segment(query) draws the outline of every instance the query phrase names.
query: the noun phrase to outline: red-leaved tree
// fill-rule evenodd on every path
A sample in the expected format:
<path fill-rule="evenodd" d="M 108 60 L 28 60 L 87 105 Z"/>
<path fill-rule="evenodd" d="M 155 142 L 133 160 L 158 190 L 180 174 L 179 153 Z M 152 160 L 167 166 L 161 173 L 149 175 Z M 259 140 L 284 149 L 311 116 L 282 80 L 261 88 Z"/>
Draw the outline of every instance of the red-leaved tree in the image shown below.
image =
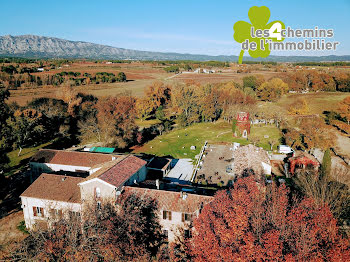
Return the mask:
<path fill-rule="evenodd" d="M 251 176 L 237 180 L 233 190 L 218 192 L 213 201 L 204 207 L 202 212 L 194 222 L 195 232 L 191 242 L 191 253 L 196 261 L 350 261 L 349 244 L 348 240 L 341 237 L 335 219 L 327 205 L 317 206 L 312 199 L 304 199 L 300 201 L 290 200 L 288 196 L 288 189 L 283 185 L 279 186 L 271 185 L 267 187 L 257 184 Z"/>

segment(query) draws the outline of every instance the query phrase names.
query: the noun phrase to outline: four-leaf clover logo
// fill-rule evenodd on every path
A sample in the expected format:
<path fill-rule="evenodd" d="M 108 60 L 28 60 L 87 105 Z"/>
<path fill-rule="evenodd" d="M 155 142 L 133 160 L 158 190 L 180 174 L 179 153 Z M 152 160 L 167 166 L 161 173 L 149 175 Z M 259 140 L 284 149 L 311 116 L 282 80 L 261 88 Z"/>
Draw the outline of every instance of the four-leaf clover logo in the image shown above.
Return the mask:
<path fill-rule="evenodd" d="M 268 7 L 264 6 L 258 7 L 254 6 L 249 9 L 248 14 L 251 24 L 245 21 L 238 21 L 233 25 L 234 33 L 234 38 L 238 43 L 242 43 L 248 39 L 250 43 L 251 42 L 256 42 L 257 50 L 249 50 L 250 56 L 254 58 L 262 57 L 263 58 L 267 57 L 270 53 L 269 47 L 265 40 L 269 39 L 276 42 L 284 41 L 284 38 L 279 35 L 281 37 L 276 38 L 276 34 L 271 34 L 271 29 L 279 29 L 279 33 L 281 29 L 285 29 L 284 23 L 280 21 L 275 21 L 268 23 L 270 16 L 270 11 Z M 258 29 L 264 30 L 266 29 L 270 30 L 270 34 L 269 37 L 251 37 L 251 27 L 254 27 L 254 32 Z M 241 64 L 243 58 L 244 50 L 242 49 L 240 53 L 238 62 Z M 264 47 L 260 47 L 260 42 L 262 38 L 264 41 Z M 280 26 L 276 27 L 279 22 Z"/>

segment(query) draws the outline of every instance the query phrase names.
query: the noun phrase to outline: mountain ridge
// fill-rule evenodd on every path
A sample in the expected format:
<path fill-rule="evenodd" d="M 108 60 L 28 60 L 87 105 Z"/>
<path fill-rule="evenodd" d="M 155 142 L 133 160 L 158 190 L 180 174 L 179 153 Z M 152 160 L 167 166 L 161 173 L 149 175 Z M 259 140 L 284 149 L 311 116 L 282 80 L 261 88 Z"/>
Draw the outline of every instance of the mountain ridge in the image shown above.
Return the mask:
<path fill-rule="evenodd" d="M 18 36 L 6 35 L 0 37 L 0 56 L 11 56 L 29 58 L 74 58 L 97 59 L 115 59 L 146 60 L 185 60 L 206 61 L 210 60 L 223 61 L 230 61 L 237 62 L 238 56 L 217 55 L 219 56 L 196 54 L 192 54 L 169 52 L 163 52 L 143 51 L 92 43 L 88 42 L 67 40 L 55 37 L 40 36 L 34 35 L 20 35 Z M 266 58 L 245 58 L 246 61 L 263 61 L 286 62 L 303 62 L 346 61 L 350 61 L 350 55 L 338 56 L 333 55 L 327 56 L 274 56 L 272 55 Z"/>

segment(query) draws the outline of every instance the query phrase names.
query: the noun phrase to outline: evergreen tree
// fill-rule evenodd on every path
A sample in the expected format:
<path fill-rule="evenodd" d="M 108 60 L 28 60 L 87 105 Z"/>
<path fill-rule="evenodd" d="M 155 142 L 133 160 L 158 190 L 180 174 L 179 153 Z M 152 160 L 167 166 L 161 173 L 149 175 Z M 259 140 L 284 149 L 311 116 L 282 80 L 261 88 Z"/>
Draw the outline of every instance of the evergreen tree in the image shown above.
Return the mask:
<path fill-rule="evenodd" d="M 323 159 L 322 162 L 321 170 L 323 175 L 328 176 L 330 175 L 331 169 L 331 155 L 329 147 L 324 153 Z"/>
<path fill-rule="evenodd" d="M 9 91 L 6 89 L 0 87 L 0 175 L 2 175 L 4 171 L 5 166 L 9 163 L 9 159 L 7 156 L 7 154 L 12 148 L 11 129 L 7 122 L 7 120 L 10 116 L 11 114 L 9 106 L 6 103 L 6 101 L 10 95 Z"/>

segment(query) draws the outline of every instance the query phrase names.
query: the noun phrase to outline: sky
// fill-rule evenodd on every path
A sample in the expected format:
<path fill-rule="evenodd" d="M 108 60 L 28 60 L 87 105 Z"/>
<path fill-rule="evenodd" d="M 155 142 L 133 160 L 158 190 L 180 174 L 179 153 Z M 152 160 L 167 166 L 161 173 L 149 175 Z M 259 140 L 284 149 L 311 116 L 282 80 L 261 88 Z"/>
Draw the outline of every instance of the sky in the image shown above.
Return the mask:
<path fill-rule="evenodd" d="M 181 0 L 171 1 L 163 0 L 159 1 L 151 0 L 128 1 L 116 0 L 112 1 L 102 0 L 97 1 L 63 0 L 50 1 L 32 0 L 1 0 L 0 5 L 0 35 L 19 35 L 30 34 L 62 38 L 69 40 L 90 42 L 124 48 L 141 50 L 216 55 L 239 55 L 241 45 L 233 40 L 233 24 L 239 20 L 243 20 L 249 22 L 248 13 L 249 8 L 253 6 L 267 6 L 271 12 L 270 21 L 280 20 L 293 29 L 300 28 L 333 28 L 335 36 L 328 41 L 337 41 L 341 43 L 336 51 L 319 52 L 281 51 L 274 51 L 270 54 L 279 55 L 350 55 L 350 0 L 295 0 L 291 1 L 279 0 L 229 0 L 225 1 L 217 0 Z"/>

